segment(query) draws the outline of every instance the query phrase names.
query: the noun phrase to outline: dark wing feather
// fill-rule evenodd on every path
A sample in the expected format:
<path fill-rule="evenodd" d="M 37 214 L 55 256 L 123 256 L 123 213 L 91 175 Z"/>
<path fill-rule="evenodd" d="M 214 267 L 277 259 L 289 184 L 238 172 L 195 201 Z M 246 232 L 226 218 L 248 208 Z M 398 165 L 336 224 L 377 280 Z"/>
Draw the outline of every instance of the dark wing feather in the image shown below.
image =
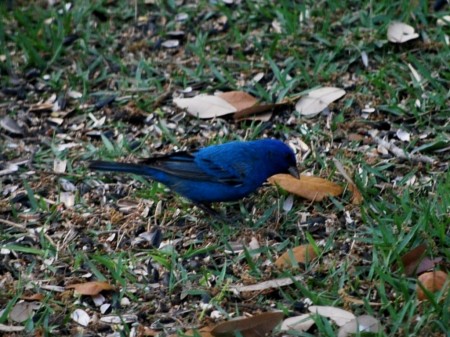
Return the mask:
<path fill-rule="evenodd" d="M 234 174 L 217 165 L 211 160 L 203 157 L 200 161 L 208 170 L 203 169 L 196 161 L 196 152 L 177 152 L 172 154 L 149 158 L 141 160 L 140 163 L 174 176 L 184 179 L 199 181 L 205 181 L 217 183 L 223 183 L 233 185 L 239 185 L 243 183 L 241 177 Z"/>

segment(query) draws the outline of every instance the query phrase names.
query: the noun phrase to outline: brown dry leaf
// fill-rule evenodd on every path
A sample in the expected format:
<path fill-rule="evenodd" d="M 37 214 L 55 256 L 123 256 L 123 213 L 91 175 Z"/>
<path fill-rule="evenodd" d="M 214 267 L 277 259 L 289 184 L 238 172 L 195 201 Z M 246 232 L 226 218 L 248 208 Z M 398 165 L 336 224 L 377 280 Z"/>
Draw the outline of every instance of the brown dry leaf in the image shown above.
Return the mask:
<path fill-rule="evenodd" d="M 428 272 L 420 275 L 418 279 L 417 290 L 417 296 L 419 300 L 427 300 L 428 296 L 425 293 L 422 288 L 425 288 L 429 292 L 433 293 L 441 290 L 444 286 L 449 276 L 448 274 L 442 271 L 434 271 L 432 272 Z"/>
<path fill-rule="evenodd" d="M 266 121 L 270 120 L 272 115 L 272 111 L 276 109 L 284 106 L 289 103 L 276 103 L 274 104 L 265 104 L 255 105 L 245 109 L 238 111 L 234 114 L 234 119 L 239 121 L 248 119 Z"/>
<path fill-rule="evenodd" d="M 267 313 L 258 314 L 251 317 L 240 317 L 218 324 L 211 330 L 211 334 L 216 337 L 231 337 L 235 336 L 235 332 L 239 331 L 244 337 L 256 337 L 268 335 L 281 321 L 284 316 L 282 312 L 265 312 Z"/>
<path fill-rule="evenodd" d="M 21 299 L 27 301 L 42 301 L 45 297 L 44 295 L 40 293 L 38 293 L 28 296 L 22 296 Z"/>
<path fill-rule="evenodd" d="M 401 264 L 405 273 L 407 276 L 411 276 L 415 274 L 417 269 L 419 265 L 423 259 L 427 248 L 427 244 L 421 244 L 407 253 L 403 255 L 400 259 L 401 260 Z M 393 267 L 393 271 L 396 271 L 398 268 L 397 264 Z"/>
<path fill-rule="evenodd" d="M 289 192 L 296 195 L 312 201 L 321 201 L 328 196 L 337 196 L 341 195 L 343 191 L 342 187 L 328 180 L 312 176 L 301 176 L 299 180 L 287 174 L 278 174 L 269 178 L 268 181 L 272 184 L 277 185 Z"/>
<path fill-rule="evenodd" d="M 240 111 L 251 107 L 257 104 L 257 99 L 249 94 L 245 92 L 239 91 L 229 91 L 231 92 L 226 92 L 218 94 L 217 96 L 223 99 L 236 108 L 236 111 Z"/>
<path fill-rule="evenodd" d="M 293 266 L 293 261 L 291 261 L 291 257 L 293 257 L 297 263 L 307 263 L 317 257 L 317 255 L 314 250 L 313 246 L 309 244 L 304 244 L 306 245 L 301 245 L 296 247 L 291 250 L 289 250 L 284 253 L 276 260 L 275 265 L 279 268 L 285 268 Z"/>
<path fill-rule="evenodd" d="M 348 188 L 352 193 L 352 196 L 351 201 L 353 205 L 359 205 L 362 203 L 363 199 L 363 197 L 360 191 L 355 184 L 350 184 L 349 183 Z"/>
<path fill-rule="evenodd" d="M 94 296 L 99 294 L 101 291 L 108 290 L 112 290 L 115 288 L 107 282 L 99 281 L 94 281 L 92 282 L 88 282 L 84 283 L 74 284 L 66 286 L 66 289 L 73 289 L 78 293 L 82 295 Z"/>

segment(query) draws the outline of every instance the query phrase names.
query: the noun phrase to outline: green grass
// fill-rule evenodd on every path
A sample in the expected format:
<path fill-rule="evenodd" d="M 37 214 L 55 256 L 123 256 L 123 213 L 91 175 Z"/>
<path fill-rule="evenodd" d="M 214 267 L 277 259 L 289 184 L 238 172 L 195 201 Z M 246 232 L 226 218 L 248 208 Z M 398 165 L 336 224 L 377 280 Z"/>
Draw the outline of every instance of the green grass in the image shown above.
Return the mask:
<path fill-rule="evenodd" d="M 450 296 L 443 292 L 423 303 L 416 299 L 416 276 L 406 277 L 392 268 L 406 252 L 425 242 L 429 258 L 443 257 L 437 269 L 448 270 L 450 255 L 450 198 L 449 149 L 450 49 L 445 40 L 450 26 L 438 26 L 435 21 L 449 11 L 434 12 L 426 1 L 344 1 L 338 2 L 246 1 L 230 6 L 201 0 L 192 5 L 168 1 L 155 5 L 129 2 L 102 2 L 76 1 L 68 12 L 61 3 L 53 7 L 14 4 L 12 10 L 0 3 L 0 116 L 8 115 L 28 130 L 25 135 L 0 134 L 0 171 L 7 162 L 33 158 L 12 175 L 0 175 L 0 220 L 0 249 L 6 249 L 0 256 L 0 323 L 24 326 L 23 335 L 66 336 L 81 328 L 69 317 L 76 308 L 104 317 L 90 297 L 50 290 L 41 285 L 61 286 L 102 279 L 116 286 L 116 291 L 103 293 L 111 307 L 106 314 L 137 314 L 137 322 L 115 326 L 90 323 L 83 333 L 94 334 L 120 332 L 125 336 L 138 325 L 167 333 L 208 325 L 212 309 L 221 312 L 224 318 L 278 308 L 291 317 L 308 311 L 300 304 L 309 300 L 315 305 L 329 305 L 376 317 L 384 327 L 379 336 L 444 336 L 448 331 Z M 268 136 L 295 143 L 300 138 L 312 151 L 299 165 L 303 171 L 344 184 L 332 161 L 337 158 L 354 179 L 365 199 L 361 206 L 352 205 L 350 193 L 314 204 L 297 198 L 287 214 L 282 207 L 288 194 L 268 186 L 239 203 L 214 205 L 215 209 L 230 216 L 229 224 L 210 217 L 161 185 L 137 176 L 88 172 L 85 163 L 92 159 L 128 160 L 239 139 L 254 139 Z M 198 120 L 176 109 L 171 99 L 190 86 L 194 94 L 243 89 L 263 102 L 295 101 L 308 90 L 321 86 L 343 87 L 348 93 L 330 107 L 331 114 L 305 119 L 290 107 L 276 113 L 270 122 L 245 121 L 236 123 L 231 119 Z M 300 272 L 295 269 L 278 270 L 269 264 L 291 247 L 312 242 L 318 247 L 319 258 Z M 434 165 L 412 162 L 380 154 L 368 133 L 374 129 L 409 153 L 429 155 L 437 161 Z M 251 284 L 304 273 L 304 280 L 272 291 L 236 296 L 229 288 L 239 283 Z M 43 293 L 42 307 L 26 322 L 12 322 L 9 316 L 22 296 Z M 388 42 L 385 34 L 391 21 L 402 21 L 415 27 L 421 37 L 402 45 Z M 338 327 L 326 319 L 317 318 L 315 328 L 307 332 L 287 332 L 294 336 L 337 336 Z M 67 100 L 64 111 L 28 111 L 29 107 L 54 95 Z M 57 201 L 64 188 L 60 178 L 66 178 L 76 187 L 74 208 L 67 209 Z M 164 246 L 159 249 L 135 238 L 153 228 L 160 228 Z M 161 45 L 175 29 L 185 31 L 178 50 L 165 49 Z M 67 174 L 53 174 L 54 159 L 67 159 Z M 398 129 L 411 132 L 411 142 L 402 142 L 394 136 Z M 117 100 L 98 109 L 95 104 L 115 94 Z M 228 252 L 236 242 L 245 246 L 241 255 Z M 247 245 L 254 236 L 261 246 L 253 252 Z M 364 301 L 359 305 L 345 300 L 342 293 Z M 52 116 L 65 120 L 59 127 L 47 121 Z M 360 112 L 367 105 L 377 110 L 366 117 Z M 69 90 L 83 93 L 80 99 L 69 98 Z M 362 65 L 361 52 L 368 54 L 369 67 Z M 135 207 L 121 208 L 118 204 L 129 199 Z M 201 308 L 198 304 L 209 299 L 213 309 Z M 265 74 L 257 84 L 251 81 L 258 73 Z M 187 20 L 177 21 L 177 14 L 187 13 Z M 351 133 L 360 135 L 364 140 L 350 140 Z M 418 83 L 408 64 L 421 76 Z M 70 43 L 64 42 L 76 33 L 77 38 Z M 74 142 L 74 147 L 60 148 Z"/>

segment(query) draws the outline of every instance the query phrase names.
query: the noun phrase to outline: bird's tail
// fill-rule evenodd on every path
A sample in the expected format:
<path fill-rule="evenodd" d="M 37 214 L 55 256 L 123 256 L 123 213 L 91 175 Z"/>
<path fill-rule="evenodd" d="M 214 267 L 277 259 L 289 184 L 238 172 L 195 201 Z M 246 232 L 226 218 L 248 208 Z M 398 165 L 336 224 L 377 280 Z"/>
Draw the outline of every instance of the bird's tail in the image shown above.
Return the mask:
<path fill-rule="evenodd" d="M 122 163 L 105 161 L 90 161 L 88 167 L 93 170 L 108 171 L 123 172 L 136 174 L 141 175 L 151 175 L 151 170 L 147 167 L 141 164 L 126 163 Z"/>

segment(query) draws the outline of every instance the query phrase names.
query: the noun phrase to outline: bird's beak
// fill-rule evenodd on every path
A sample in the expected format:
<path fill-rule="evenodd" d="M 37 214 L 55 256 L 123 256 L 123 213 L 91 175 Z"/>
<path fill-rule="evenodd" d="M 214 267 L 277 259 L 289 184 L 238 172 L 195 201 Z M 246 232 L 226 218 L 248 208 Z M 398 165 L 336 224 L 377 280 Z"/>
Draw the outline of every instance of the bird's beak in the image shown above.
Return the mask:
<path fill-rule="evenodd" d="M 300 179 L 300 175 L 298 170 L 296 166 L 292 166 L 288 168 L 288 170 L 289 174 L 298 179 Z"/>

